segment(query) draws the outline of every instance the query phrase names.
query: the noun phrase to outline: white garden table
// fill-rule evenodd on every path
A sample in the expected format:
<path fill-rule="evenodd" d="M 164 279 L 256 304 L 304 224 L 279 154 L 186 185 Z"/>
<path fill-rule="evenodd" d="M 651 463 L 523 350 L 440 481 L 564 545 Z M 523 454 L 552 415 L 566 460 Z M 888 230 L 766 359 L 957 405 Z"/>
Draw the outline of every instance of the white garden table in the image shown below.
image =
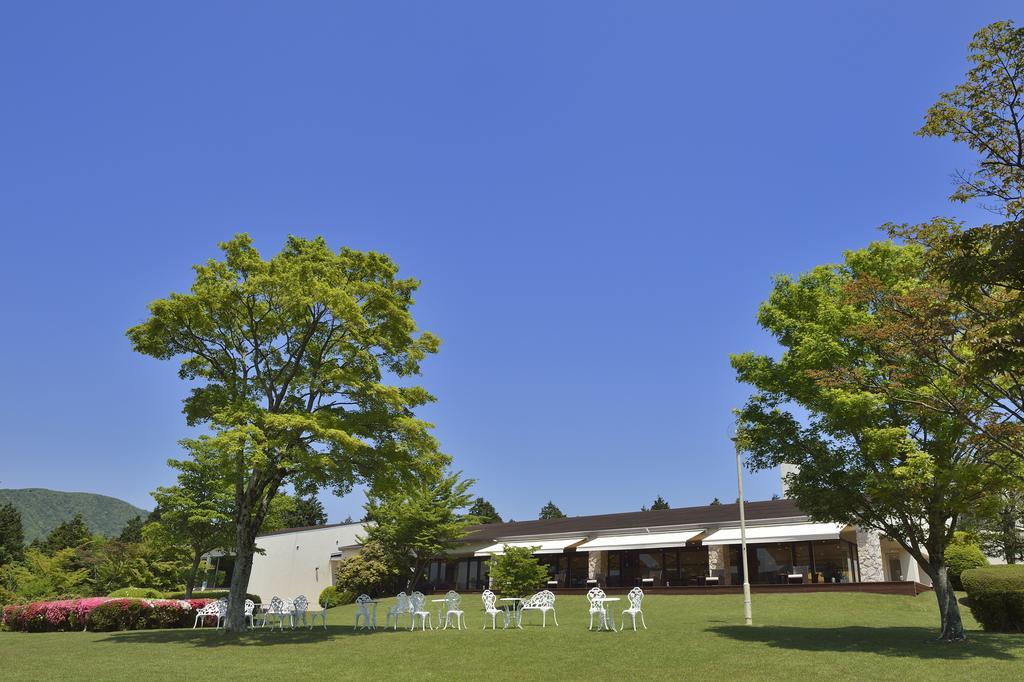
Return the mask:
<path fill-rule="evenodd" d="M 604 597 L 593 600 L 601 604 L 604 616 L 599 626 L 598 631 L 602 629 L 607 629 L 612 631 L 616 631 L 613 614 L 609 610 L 607 604 L 611 602 L 616 602 L 622 600 L 618 597 Z"/>
<path fill-rule="evenodd" d="M 521 614 L 518 609 L 524 598 L 516 597 L 504 597 L 499 599 L 499 601 L 510 602 L 510 604 L 503 605 L 506 615 L 504 629 L 508 629 L 510 616 L 514 621 L 518 628 L 522 629 L 521 622 Z M 511 607 L 511 614 L 509 610 Z"/>
<path fill-rule="evenodd" d="M 443 604 L 447 603 L 447 598 L 440 598 L 438 599 L 432 599 L 431 602 L 437 604 L 437 622 L 440 624 L 442 617 Z"/>

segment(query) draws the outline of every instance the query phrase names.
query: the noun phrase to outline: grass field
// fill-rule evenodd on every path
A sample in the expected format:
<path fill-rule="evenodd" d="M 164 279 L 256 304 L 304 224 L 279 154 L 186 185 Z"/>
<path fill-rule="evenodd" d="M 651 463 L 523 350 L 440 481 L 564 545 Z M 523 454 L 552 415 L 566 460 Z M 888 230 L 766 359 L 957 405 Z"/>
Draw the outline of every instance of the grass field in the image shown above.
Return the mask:
<path fill-rule="evenodd" d="M 964 608 L 971 641 L 954 645 L 936 644 L 937 610 L 931 593 L 914 597 L 814 593 L 754 596 L 754 627 L 743 626 L 741 596 L 649 596 L 644 603 L 649 631 L 588 632 L 584 596 L 560 596 L 556 605 L 560 626 L 543 628 L 530 616 L 521 631 L 482 631 L 483 617 L 476 598 L 468 600 L 466 631 L 352 632 L 353 606 L 331 609 L 327 630 L 263 631 L 237 636 L 212 629 L 98 633 L 0 633 L 0 679 L 39 679 L 72 676 L 83 679 L 345 679 L 613 679 L 791 679 L 833 677 L 875 679 L 1024 679 L 1024 635 L 983 634 Z"/>

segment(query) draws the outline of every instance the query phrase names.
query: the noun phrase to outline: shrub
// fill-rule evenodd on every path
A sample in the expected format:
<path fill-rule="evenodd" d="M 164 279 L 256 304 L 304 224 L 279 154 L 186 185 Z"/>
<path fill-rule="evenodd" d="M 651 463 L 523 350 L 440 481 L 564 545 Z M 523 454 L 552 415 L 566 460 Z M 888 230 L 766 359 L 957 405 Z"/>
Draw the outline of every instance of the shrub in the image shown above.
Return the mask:
<path fill-rule="evenodd" d="M 339 590 L 337 587 L 329 586 L 322 591 L 318 600 L 321 607 L 328 608 L 334 608 L 334 607 L 353 603 L 355 596 L 351 592 L 344 590 Z"/>
<path fill-rule="evenodd" d="M 549 576 L 547 570 L 533 555 L 535 548 L 527 547 L 513 547 L 505 544 L 502 555 L 494 556 L 490 561 L 490 577 L 495 590 L 503 595 L 524 597 L 541 588 Z"/>
<path fill-rule="evenodd" d="M 147 588 L 126 587 L 112 592 L 106 596 L 113 598 L 129 598 L 152 599 L 164 599 L 164 594 L 158 590 Z"/>
<path fill-rule="evenodd" d="M 954 542 L 947 547 L 944 556 L 950 582 L 955 590 L 964 590 L 960 577 L 964 571 L 983 567 L 988 565 L 988 561 L 980 547 L 976 544 L 967 542 Z"/>
<path fill-rule="evenodd" d="M 207 604 L 208 600 L 177 601 L 165 600 L 92 598 L 34 603 L 4 607 L 2 621 L 8 629 L 29 632 L 45 632 L 79 630 L 85 629 L 99 631 L 181 627 L 191 625 L 194 620 L 195 611 Z"/>
<path fill-rule="evenodd" d="M 346 591 L 356 595 L 364 593 L 372 595 L 384 593 L 393 586 L 399 574 L 399 570 L 394 564 L 392 558 L 378 542 L 367 542 L 357 554 L 341 561 L 335 570 L 335 586 L 340 591 Z"/>
<path fill-rule="evenodd" d="M 1017 564 L 977 568 L 964 571 L 962 580 L 968 594 L 971 612 L 986 631 L 999 631 L 1024 632 L 1024 565 Z"/>

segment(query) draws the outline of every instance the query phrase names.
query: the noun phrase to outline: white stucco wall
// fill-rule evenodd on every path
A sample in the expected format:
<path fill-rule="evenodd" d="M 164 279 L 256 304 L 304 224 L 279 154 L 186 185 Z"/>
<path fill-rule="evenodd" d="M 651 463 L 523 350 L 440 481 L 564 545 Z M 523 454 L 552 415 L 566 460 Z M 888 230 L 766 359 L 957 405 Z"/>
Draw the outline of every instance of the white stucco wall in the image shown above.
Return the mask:
<path fill-rule="evenodd" d="M 314 604 L 324 588 L 333 584 L 331 565 L 331 556 L 340 552 L 346 557 L 358 552 L 357 537 L 365 534 L 363 523 L 355 523 L 273 534 L 259 537 L 256 545 L 266 552 L 255 555 L 248 592 L 259 595 L 266 603 L 274 596 L 292 598 L 304 594 Z"/>

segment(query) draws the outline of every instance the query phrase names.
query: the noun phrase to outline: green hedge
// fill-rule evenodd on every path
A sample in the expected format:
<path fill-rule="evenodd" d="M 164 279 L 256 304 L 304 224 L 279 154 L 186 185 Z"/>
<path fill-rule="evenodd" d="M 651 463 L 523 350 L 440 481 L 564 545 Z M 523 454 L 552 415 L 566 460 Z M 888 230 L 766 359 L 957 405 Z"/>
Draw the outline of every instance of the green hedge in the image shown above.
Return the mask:
<path fill-rule="evenodd" d="M 333 586 L 328 586 L 321 593 L 318 601 L 321 607 L 332 608 L 353 603 L 355 596 L 350 592 L 345 590 L 341 590 Z"/>
<path fill-rule="evenodd" d="M 1003 565 L 966 570 L 962 575 L 962 581 L 968 595 L 971 612 L 986 631 L 1024 632 L 1024 565 Z"/>
<path fill-rule="evenodd" d="M 158 590 L 147 588 L 128 587 L 110 592 L 107 596 L 113 598 L 128 598 L 151 599 L 161 599 L 165 598 L 164 593 Z"/>
<path fill-rule="evenodd" d="M 948 575 L 954 590 L 963 590 L 961 576 L 964 571 L 987 566 L 988 560 L 979 546 L 971 543 L 959 542 L 948 546 L 944 555 Z"/>
<path fill-rule="evenodd" d="M 229 590 L 211 590 L 201 591 L 197 590 L 192 593 L 192 599 L 206 599 L 215 600 L 221 598 L 229 598 Z M 169 599 L 186 599 L 184 591 L 166 593 L 164 596 Z M 258 604 L 263 602 L 259 595 L 251 594 L 246 594 L 246 598 Z"/>

